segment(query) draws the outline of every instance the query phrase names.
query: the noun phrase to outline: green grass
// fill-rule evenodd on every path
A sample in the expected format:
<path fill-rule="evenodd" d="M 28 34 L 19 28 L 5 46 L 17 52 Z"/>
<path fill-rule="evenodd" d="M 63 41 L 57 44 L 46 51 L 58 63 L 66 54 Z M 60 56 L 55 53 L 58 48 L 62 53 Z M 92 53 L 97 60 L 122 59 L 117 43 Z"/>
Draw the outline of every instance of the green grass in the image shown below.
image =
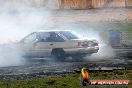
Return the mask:
<path fill-rule="evenodd" d="M 17 77 L 13 78 L 13 77 L 6 78 L 2 78 L 0 81 L 0 88 L 107 88 L 105 87 L 110 88 L 132 88 L 132 82 L 130 85 L 126 86 L 90 86 L 84 87 L 80 85 L 79 74 L 77 73 L 67 73 L 69 74 L 58 75 L 44 76 L 30 77 L 26 76 L 28 77 Z M 127 79 L 132 80 L 132 69 L 130 70 L 119 70 L 111 72 L 90 72 L 90 79 Z"/>

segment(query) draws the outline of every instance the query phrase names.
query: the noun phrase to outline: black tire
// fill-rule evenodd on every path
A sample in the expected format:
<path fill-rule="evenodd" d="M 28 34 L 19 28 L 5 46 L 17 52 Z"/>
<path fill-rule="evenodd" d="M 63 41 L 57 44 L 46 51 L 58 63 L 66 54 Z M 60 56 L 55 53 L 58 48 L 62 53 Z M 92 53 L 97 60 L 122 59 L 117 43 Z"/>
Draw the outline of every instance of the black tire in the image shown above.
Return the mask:
<path fill-rule="evenodd" d="M 54 49 L 51 54 L 53 58 L 54 58 L 60 61 L 64 61 L 65 59 L 65 53 L 63 49 Z"/>

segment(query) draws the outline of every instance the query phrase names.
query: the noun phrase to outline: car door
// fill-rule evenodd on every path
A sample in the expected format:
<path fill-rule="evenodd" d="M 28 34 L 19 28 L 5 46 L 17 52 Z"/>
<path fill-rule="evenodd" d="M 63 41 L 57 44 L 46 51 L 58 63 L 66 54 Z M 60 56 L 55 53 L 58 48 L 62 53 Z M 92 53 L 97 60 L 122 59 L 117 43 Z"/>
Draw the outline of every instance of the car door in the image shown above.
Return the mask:
<path fill-rule="evenodd" d="M 38 56 L 45 57 L 46 56 L 50 56 L 52 51 L 53 45 L 53 43 L 50 37 L 50 33 L 48 32 L 38 32 L 37 34 L 37 38 L 38 40 L 35 45 L 36 47 L 36 51 L 37 49 Z"/>
<path fill-rule="evenodd" d="M 67 46 L 65 40 L 66 39 L 62 36 L 61 36 L 59 32 L 54 33 L 50 34 L 52 35 L 51 38 L 53 41 L 53 46 L 54 50 L 56 48 L 62 48 L 62 49 L 66 47 Z"/>
<path fill-rule="evenodd" d="M 50 56 L 52 51 L 52 49 L 59 48 L 60 42 L 64 42 L 64 39 L 62 38 L 54 32 L 41 32 L 37 34 L 38 38 L 39 41 L 37 42 L 36 46 L 39 52 L 42 53 L 43 56 Z"/>

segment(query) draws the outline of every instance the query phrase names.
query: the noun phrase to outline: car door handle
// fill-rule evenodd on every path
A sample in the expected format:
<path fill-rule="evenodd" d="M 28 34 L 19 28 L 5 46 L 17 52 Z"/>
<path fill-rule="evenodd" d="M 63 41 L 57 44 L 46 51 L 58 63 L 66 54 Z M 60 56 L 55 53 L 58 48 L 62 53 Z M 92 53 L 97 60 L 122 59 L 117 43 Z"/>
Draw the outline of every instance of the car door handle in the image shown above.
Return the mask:
<path fill-rule="evenodd" d="M 54 45 L 52 43 L 49 45 Z"/>

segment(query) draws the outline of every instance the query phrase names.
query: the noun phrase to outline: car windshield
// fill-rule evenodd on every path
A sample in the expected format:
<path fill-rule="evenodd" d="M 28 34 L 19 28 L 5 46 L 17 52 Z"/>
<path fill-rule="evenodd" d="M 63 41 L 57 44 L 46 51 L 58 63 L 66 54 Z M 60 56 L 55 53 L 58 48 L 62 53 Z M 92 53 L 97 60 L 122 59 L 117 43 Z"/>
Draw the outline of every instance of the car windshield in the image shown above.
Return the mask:
<path fill-rule="evenodd" d="M 67 38 L 68 40 L 75 39 L 79 39 L 79 37 L 70 31 L 61 31 L 60 34 L 61 34 Z"/>

